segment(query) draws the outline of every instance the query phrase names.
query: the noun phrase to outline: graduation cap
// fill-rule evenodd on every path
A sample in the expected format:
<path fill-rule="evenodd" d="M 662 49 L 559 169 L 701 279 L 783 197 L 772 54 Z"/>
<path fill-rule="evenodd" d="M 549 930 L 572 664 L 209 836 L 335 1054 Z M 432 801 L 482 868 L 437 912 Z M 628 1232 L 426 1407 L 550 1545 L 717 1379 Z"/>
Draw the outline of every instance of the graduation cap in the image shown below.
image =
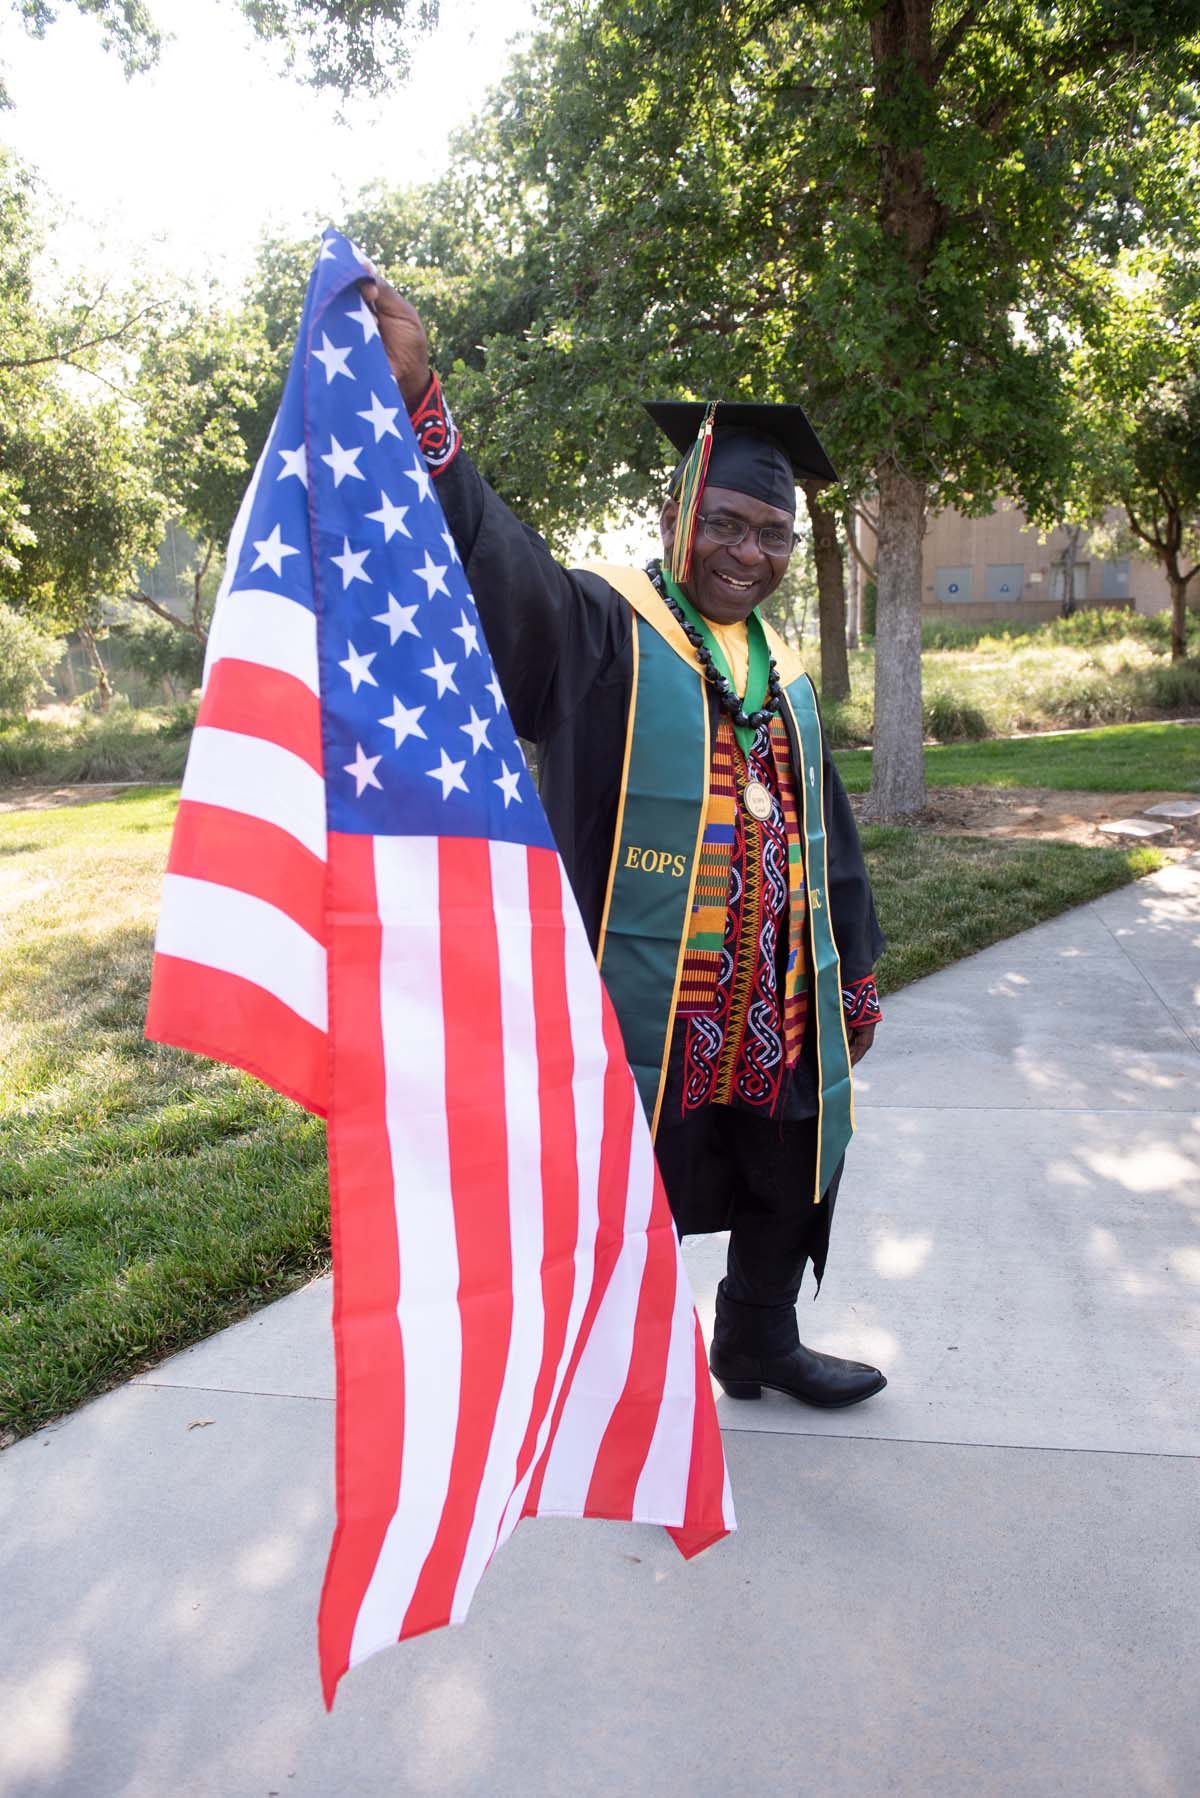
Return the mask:
<path fill-rule="evenodd" d="M 794 404 L 644 401 L 646 411 L 683 457 L 672 475 L 670 490 L 680 507 L 670 573 L 679 582 L 687 578 L 695 532 L 695 517 L 704 485 L 710 484 L 742 492 L 787 512 L 794 512 L 796 480 L 806 477 L 833 482 L 838 477 L 801 407 Z"/>

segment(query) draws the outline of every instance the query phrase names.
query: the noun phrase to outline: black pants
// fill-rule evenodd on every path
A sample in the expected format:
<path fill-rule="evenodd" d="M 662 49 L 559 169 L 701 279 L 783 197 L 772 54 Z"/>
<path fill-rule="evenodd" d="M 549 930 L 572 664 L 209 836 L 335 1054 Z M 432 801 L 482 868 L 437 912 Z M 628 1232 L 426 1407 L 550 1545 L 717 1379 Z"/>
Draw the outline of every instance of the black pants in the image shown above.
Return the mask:
<path fill-rule="evenodd" d="M 654 1147 L 679 1235 L 730 1229 L 726 1277 L 720 1288 L 727 1306 L 777 1311 L 794 1308 L 806 1264 L 811 1261 L 818 1286 L 825 1269 L 834 1204 L 841 1174 L 840 1164 L 819 1204 L 813 1202 L 817 1147 L 817 1118 L 781 1123 L 736 1108 L 712 1105 L 695 1113 L 685 1121 L 660 1128 Z"/>

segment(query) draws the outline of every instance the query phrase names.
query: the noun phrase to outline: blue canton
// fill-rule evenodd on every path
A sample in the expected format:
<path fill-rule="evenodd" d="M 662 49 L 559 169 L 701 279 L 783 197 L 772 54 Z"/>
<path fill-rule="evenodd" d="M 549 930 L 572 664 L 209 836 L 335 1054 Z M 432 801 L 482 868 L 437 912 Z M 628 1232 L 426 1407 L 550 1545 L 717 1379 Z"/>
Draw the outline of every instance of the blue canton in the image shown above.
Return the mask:
<path fill-rule="evenodd" d="M 461 836 L 553 847 L 553 839 L 510 720 L 468 582 L 384 351 L 376 321 L 358 289 L 372 267 L 342 235 L 327 230 L 310 284 L 281 407 L 257 475 L 233 574 L 233 589 L 259 588 L 280 594 L 317 613 L 328 828 L 334 832 L 378 835 Z"/>

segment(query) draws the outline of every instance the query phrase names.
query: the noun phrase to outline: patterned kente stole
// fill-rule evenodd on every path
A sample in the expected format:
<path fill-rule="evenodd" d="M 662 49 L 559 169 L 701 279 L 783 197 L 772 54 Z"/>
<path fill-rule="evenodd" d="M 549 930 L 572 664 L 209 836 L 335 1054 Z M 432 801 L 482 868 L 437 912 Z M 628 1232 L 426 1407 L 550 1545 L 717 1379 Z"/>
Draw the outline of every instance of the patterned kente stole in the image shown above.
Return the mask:
<path fill-rule="evenodd" d="M 784 1069 L 795 1065 L 802 1046 L 808 1006 L 807 913 L 800 821 L 786 728 L 778 717 L 757 730 L 745 767 L 730 721 L 722 716 L 716 733 L 690 924 L 676 1010 L 685 1032 L 682 1106 L 685 1113 L 708 1103 L 736 1104 L 771 1112 L 779 1096 Z M 761 822 L 745 814 L 736 799 L 746 777 L 760 781 L 772 795 L 772 814 Z M 777 976 L 779 942 L 786 915 L 788 936 L 782 995 Z"/>

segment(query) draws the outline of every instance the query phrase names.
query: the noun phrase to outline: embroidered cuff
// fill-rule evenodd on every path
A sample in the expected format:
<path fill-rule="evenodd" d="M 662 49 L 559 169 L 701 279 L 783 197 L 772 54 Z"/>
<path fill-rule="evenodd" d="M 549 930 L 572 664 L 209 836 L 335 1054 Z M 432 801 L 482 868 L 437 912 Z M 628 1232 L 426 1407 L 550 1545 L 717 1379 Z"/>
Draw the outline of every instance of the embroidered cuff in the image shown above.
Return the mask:
<path fill-rule="evenodd" d="M 460 435 L 441 391 L 437 375 L 433 374 L 429 388 L 418 405 L 409 415 L 419 448 L 431 474 L 436 477 L 451 463 L 460 446 Z"/>
<path fill-rule="evenodd" d="M 853 1030 L 877 1024 L 882 1017 L 876 985 L 873 977 L 868 976 L 841 989 L 847 1029 Z"/>

